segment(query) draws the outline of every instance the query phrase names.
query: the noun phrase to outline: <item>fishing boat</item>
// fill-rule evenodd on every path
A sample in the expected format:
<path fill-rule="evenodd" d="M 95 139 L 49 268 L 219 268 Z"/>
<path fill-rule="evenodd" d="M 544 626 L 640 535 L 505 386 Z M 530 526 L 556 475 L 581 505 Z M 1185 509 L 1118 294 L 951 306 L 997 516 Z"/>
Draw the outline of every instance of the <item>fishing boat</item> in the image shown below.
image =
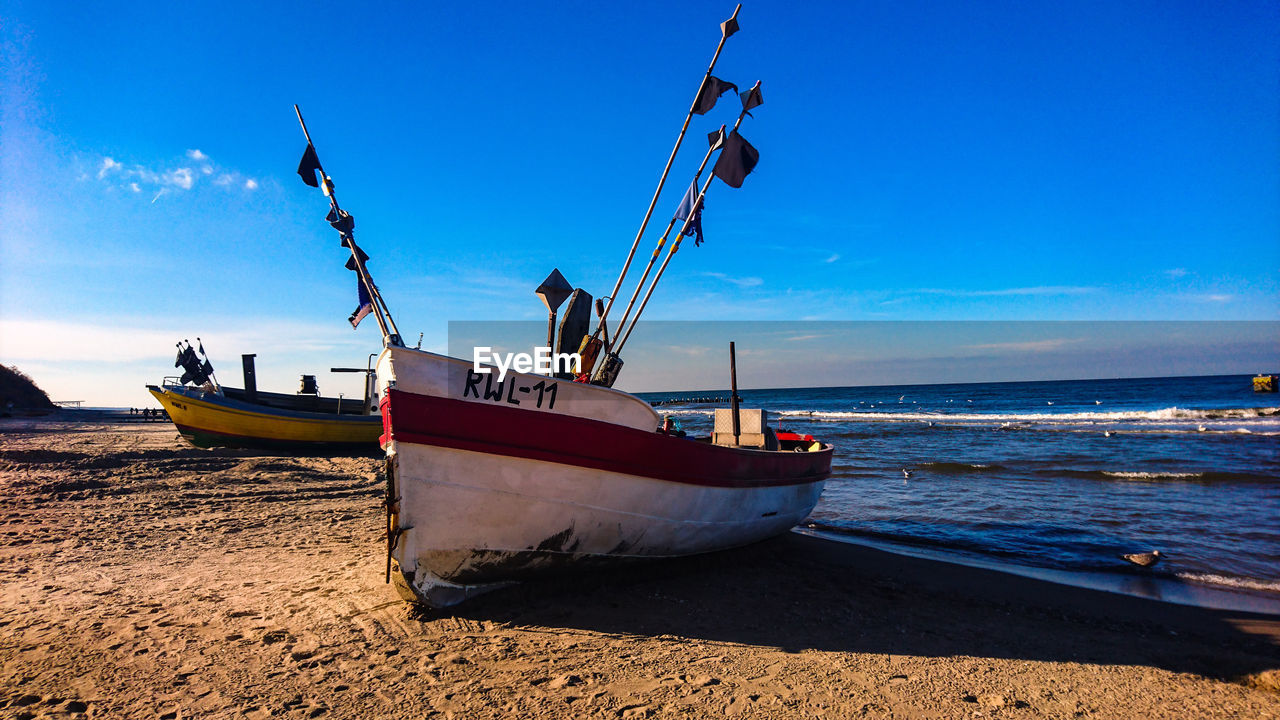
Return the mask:
<path fill-rule="evenodd" d="M 346 266 L 358 276 L 359 316 L 374 315 L 384 340 L 376 365 L 386 460 L 387 577 L 407 599 L 442 608 L 540 572 L 621 561 L 677 557 L 743 546 L 786 531 L 809 515 L 831 470 L 832 446 L 797 435 L 782 441 L 768 427 L 764 411 L 740 409 L 731 344 L 731 407 L 716 410 L 716 433 L 697 439 L 672 430 L 646 401 L 613 387 L 622 368 L 621 353 L 655 287 L 685 236 L 700 235 L 700 210 L 713 176 L 737 188 L 759 156 L 737 132 L 744 116 L 762 102 L 759 83 L 741 95 L 742 110 L 731 132 L 712 132 L 699 171 L 657 246 L 611 339 L 606 322 L 672 164 L 668 163 L 607 305 L 596 301 L 597 328 L 565 324 L 591 321 L 571 305 L 559 332 L 558 354 L 574 358 L 572 372 L 538 372 L 469 360 L 406 347 L 353 235 L 354 220 L 339 207 L 332 179 L 324 172 L 300 111 L 294 106 L 308 143 L 297 171 L 308 185 L 322 188 L 331 205 L 327 218 L 351 253 Z M 707 113 L 721 94 L 737 87 L 710 75 L 726 41 L 737 29 L 737 10 L 721 27 L 721 39 L 671 154 L 674 159 L 693 115 Z M 557 308 L 570 294 L 590 305 L 590 298 L 555 271 L 536 291 L 549 310 L 548 353 L 554 342 Z M 639 305 L 639 293 L 678 222 L 679 231 Z M 713 171 L 699 187 L 701 175 L 714 153 L 721 153 Z"/>
<path fill-rule="evenodd" d="M 364 400 L 321 397 L 314 375 L 302 375 L 300 390 L 295 395 L 257 390 L 253 355 L 242 355 L 245 382 L 243 388 L 226 387 L 218 383 L 208 358 L 196 358 L 194 346 L 179 343 L 178 358 L 174 366 L 185 368 L 182 377 L 165 377 L 159 385 L 148 385 L 147 389 L 162 405 L 181 435 L 194 446 L 202 448 L 223 447 L 284 451 L 339 453 L 367 453 L 377 451 L 382 424 L 373 393 L 375 380 L 372 369 L 333 368 L 337 372 L 365 372 L 366 388 Z M 200 341 L 199 352 L 204 355 L 203 345 Z"/>
<path fill-rule="evenodd" d="M 816 504 L 831 465 L 832 446 L 814 442 L 792 450 L 713 443 L 710 438 L 686 438 L 662 432 L 662 419 L 643 399 L 612 388 L 511 371 L 498 383 L 496 369 L 477 374 L 471 362 L 394 345 L 380 355 L 377 374 L 388 382 L 382 405 L 388 481 L 391 577 L 406 596 L 439 608 L 543 570 L 612 560 L 683 556 L 746 545 L 784 532 L 804 519 Z"/>

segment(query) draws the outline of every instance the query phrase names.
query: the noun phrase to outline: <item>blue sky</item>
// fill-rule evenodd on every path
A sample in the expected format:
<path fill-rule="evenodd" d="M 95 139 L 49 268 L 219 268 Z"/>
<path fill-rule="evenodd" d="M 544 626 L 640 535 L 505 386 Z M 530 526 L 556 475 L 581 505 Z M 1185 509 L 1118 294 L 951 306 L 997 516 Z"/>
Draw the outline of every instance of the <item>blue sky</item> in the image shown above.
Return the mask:
<path fill-rule="evenodd" d="M 544 313 L 532 290 L 553 266 L 597 296 L 610 290 L 732 3 L 536 3 L 373 6 L 345 3 L 91 6 L 15 1 L 0 14 L 3 61 L 0 106 L 0 361 L 28 371 L 53 397 L 116 405 L 147 404 L 142 387 L 170 370 L 174 341 L 201 336 L 230 383 L 241 352 L 257 352 L 262 387 L 289 388 L 300 372 L 321 372 L 321 390 L 337 393 L 350 380 L 322 373 L 329 366 L 358 364 L 379 345 L 372 322 L 353 332 L 346 323 L 356 295 L 334 232 L 323 223 L 326 200 L 292 173 L 305 144 L 290 106 L 298 102 L 404 335 L 443 350 L 449 320 L 534 320 Z M 704 220 L 708 241 L 679 252 L 644 317 L 668 320 L 1276 320 L 1280 308 L 1280 6 L 1270 2 L 748 3 L 715 73 L 744 87 L 762 79 L 765 104 L 744 121 L 742 132 L 761 152 L 761 163 L 740 191 L 713 183 Z M 646 257 L 701 157 L 703 135 L 737 116 L 729 96 L 708 116 L 696 117 L 639 253 Z M 676 371 L 670 387 L 693 381 Z"/>

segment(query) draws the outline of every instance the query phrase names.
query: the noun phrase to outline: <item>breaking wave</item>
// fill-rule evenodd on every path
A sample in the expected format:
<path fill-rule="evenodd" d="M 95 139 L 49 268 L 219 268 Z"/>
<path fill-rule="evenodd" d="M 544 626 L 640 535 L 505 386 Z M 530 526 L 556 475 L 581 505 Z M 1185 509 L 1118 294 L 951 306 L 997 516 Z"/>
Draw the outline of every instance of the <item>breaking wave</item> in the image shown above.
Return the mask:
<path fill-rule="evenodd" d="M 1207 474 L 1203 472 L 1178 473 L 1180 472 L 1150 472 L 1138 471 L 1134 472 L 1112 471 L 1101 471 L 1104 476 L 1126 479 L 1153 480 L 1166 479 L 1184 480 L 1195 479 L 1202 479 Z"/>
<path fill-rule="evenodd" d="M 1176 573 L 1176 576 L 1182 579 L 1203 584 L 1227 587 L 1237 589 L 1273 592 L 1280 592 L 1280 581 L 1259 580 L 1247 578 L 1233 577 L 1207 573 Z"/>
<path fill-rule="evenodd" d="M 1035 474 L 1056 477 L 1071 477 L 1085 479 L 1155 482 L 1168 481 L 1190 483 L 1230 483 L 1273 482 L 1277 479 L 1261 473 L 1255 475 L 1237 472 L 1215 471 L 1187 472 L 1183 471 L 1148 470 L 1108 470 L 1053 468 L 1039 471 Z"/>
<path fill-rule="evenodd" d="M 949 473 L 953 474 L 993 472 L 1002 470 L 1005 468 L 998 464 L 983 464 L 952 462 L 929 462 L 919 465 L 920 469 L 938 473 Z"/>
<path fill-rule="evenodd" d="M 786 417 L 800 416 L 817 421 L 844 422 L 852 421 L 949 422 L 1072 423 L 1092 422 L 1099 423 L 1155 421 L 1245 420 L 1263 418 L 1280 418 L 1280 408 L 1237 408 L 1201 410 L 1170 407 L 1158 410 L 1142 411 L 1040 413 L 973 413 L 866 411 L 832 411 L 790 410 L 776 411 L 776 414 Z"/>

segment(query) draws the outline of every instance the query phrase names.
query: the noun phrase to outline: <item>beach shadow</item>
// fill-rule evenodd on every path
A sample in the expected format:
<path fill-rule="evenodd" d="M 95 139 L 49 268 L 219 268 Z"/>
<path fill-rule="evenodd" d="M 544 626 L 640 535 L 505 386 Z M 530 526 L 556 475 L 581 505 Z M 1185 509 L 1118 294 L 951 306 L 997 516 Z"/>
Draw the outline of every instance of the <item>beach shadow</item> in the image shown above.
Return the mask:
<path fill-rule="evenodd" d="M 774 647 L 787 651 L 820 650 L 939 657 L 965 656 L 1156 667 L 1231 681 L 1280 666 L 1280 617 L 1189 607 L 1063 585 L 793 534 L 748 547 L 706 556 L 641 564 L 528 582 L 478 598 L 443 614 L 531 627 L 575 629 L 630 636 L 669 636 Z M 422 610 L 416 616 L 426 622 L 442 612 Z"/>

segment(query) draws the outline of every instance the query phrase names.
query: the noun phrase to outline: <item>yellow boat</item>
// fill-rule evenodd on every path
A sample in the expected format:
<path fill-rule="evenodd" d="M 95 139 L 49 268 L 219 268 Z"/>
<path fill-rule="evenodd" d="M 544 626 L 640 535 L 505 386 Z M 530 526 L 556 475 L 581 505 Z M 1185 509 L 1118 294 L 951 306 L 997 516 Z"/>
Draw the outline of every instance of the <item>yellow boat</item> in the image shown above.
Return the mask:
<path fill-rule="evenodd" d="M 337 412 L 336 399 L 259 392 L 259 403 L 251 403 L 233 398 L 227 393 L 235 388 L 220 388 L 224 394 L 206 392 L 196 387 L 173 385 L 149 385 L 148 389 L 163 406 L 183 437 L 197 447 L 207 448 L 216 446 L 281 450 L 347 450 L 361 452 L 378 450 L 382 426 L 381 416 L 357 414 L 360 410 L 358 402 L 350 402 L 351 411 Z M 262 404 L 263 396 L 289 400 L 299 397 L 318 400 L 325 404 L 334 404 L 334 411 L 299 411 Z"/>
<path fill-rule="evenodd" d="M 377 412 L 376 398 L 370 394 L 373 383 L 372 370 L 338 368 L 334 371 L 366 372 L 366 392 L 364 400 L 320 397 L 313 376 L 303 376 L 301 390 L 296 394 L 264 392 L 256 389 L 252 354 L 243 358 L 245 373 L 245 389 L 225 387 L 209 380 L 208 374 L 197 374 L 193 383 L 191 373 L 179 378 L 167 378 L 159 385 L 148 385 L 147 389 L 160 402 L 183 437 L 198 448 L 225 447 L 293 451 L 345 452 L 357 453 L 377 452 L 382 431 L 382 417 Z"/>

